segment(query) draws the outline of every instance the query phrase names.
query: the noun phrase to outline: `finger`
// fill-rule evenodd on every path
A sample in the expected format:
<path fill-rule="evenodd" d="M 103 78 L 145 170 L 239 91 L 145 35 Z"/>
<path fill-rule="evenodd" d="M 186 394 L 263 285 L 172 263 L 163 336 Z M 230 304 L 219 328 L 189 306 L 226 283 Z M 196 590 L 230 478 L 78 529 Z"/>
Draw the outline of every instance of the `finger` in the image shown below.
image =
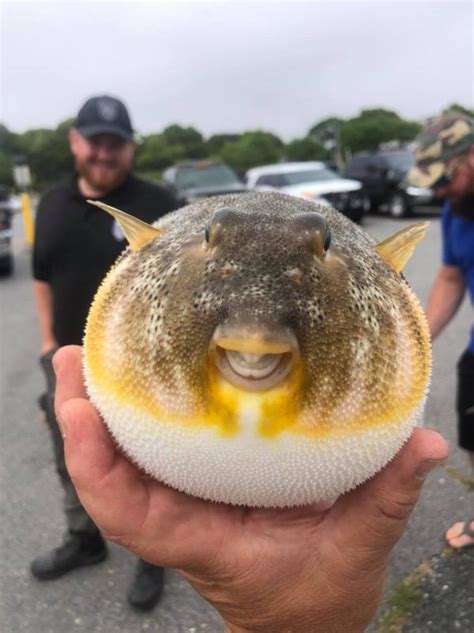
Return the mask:
<path fill-rule="evenodd" d="M 75 398 L 67 401 L 58 410 L 66 431 L 64 447 L 67 468 L 81 500 L 89 514 L 104 532 L 116 536 L 132 531 L 144 521 L 148 508 L 148 495 L 147 488 L 149 484 L 138 469 L 119 453 L 113 441 L 96 410 L 88 400 Z"/>
<path fill-rule="evenodd" d="M 168 562 L 168 566 L 188 566 L 197 558 L 200 565 L 209 547 L 208 532 L 203 539 L 202 520 L 207 520 L 210 514 L 206 504 L 170 489 L 147 476 L 121 455 L 97 411 L 87 399 L 82 377 L 82 349 L 77 346 L 69 346 L 60 349 L 53 359 L 57 378 L 56 403 L 57 417 L 63 431 L 66 464 L 81 501 L 89 514 L 107 538 L 116 541 L 134 551 L 140 556 L 161 564 Z"/>
<path fill-rule="evenodd" d="M 55 397 L 55 406 L 56 414 L 59 420 L 59 410 L 66 401 L 72 398 L 87 398 L 82 371 L 82 348 L 79 346 L 67 346 L 59 349 L 53 357 L 53 364 L 55 371 L 57 380 Z"/>
<path fill-rule="evenodd" d="M 445 440 L 436 432 L 424 429 L 416 429 L 406 444 L 393 460 L 377 475 L 363 486 L 341 498 L 336 504 L 331 512 L 338 517 L 338 538 L 345 542 L 346 548 L 362 551 L 366 549 L 377 551 L 384 550 L 388 553 L 401 536 L 411 513 L 420 495 L 424 480 L 429 472 L 446 459 L 448 454 L 448 446 Z"/>
<path fill-rule="evenodd" d="M 126 547 L 142 558 L 163 566 L 181 568 L 201 568 L 211 556 L 215 548 L 209 537 L 210 524 L 219 531 L 225 531 L 221 526 L 225 508 L 218 505 L 213 506 L 201 500 L 195 499 L 165 486 L 147 476 L 123 456 L 118 450 L 94 407 L 86 399 L 71 399 L 61 406 L 60 415 L 67 429 L 65 439 L 65 455 L 67 468 L 83 505 L 105 537 Z"/>

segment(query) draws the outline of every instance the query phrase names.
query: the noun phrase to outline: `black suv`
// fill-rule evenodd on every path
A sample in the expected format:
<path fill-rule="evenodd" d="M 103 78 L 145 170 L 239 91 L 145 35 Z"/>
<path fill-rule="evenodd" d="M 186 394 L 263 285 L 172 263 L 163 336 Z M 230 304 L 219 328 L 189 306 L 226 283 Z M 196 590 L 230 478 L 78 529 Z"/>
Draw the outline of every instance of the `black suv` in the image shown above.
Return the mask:
<path fill-rule="evenodd" d="M 12 231 L 12 217 L 13 211 L 11 207 L 9 192 L 7 187 L 3 185 L 0 185 L 0 274 L 8 275 L 12 274 L 14 262 L 11 243 Z"/>
<path fill-rule="evenodd" d="M 240 180 L 235 172 L 229 167 L 223 163 L 213 161 L 199 160 L 179 164 L 165 170 L 162 175 L 164 183 L 174 190 L 184 202 L 190 202 L 199 198 L 230 193 L 236 193 L 248 191 L 246 187 Z"/>
<path fill-rule="evenodd" d="M 415 205 L 433 204 L 433 195 L 430 189 L 423 189 L 409 185 L 406 180 L 407 171 L 414 165 L 414 154 L 407 150 L 384 150 L 386 151 L 362 152 L 356 153 L 348 163 L 345 170 L 345 176 L 362 182 L 365 190 L 370 199 L 372 210 L 378 210 L 387 211 L 393 217 L 404 217 L 411 213 Z"/>

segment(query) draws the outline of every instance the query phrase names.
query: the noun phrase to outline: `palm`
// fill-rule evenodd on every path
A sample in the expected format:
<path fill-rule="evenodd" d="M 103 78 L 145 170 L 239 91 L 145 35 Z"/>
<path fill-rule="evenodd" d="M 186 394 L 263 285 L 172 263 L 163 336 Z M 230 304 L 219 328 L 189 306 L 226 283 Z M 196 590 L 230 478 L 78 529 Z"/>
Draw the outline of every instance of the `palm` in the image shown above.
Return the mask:
<path fill-rule="evenodd" d="M 56 405 L 66 437 L 65 450 L 68 468 L 84 505 L 106 536 L 156 564 L 179 569 L 202 595 L 217 608 L 226 621 L 245 630 L 316 630 L 338 631 L 345 630 L 362 631 L 375 611 L 391 549 L 400 536 L 421 489 L 422 479 L 414 476 L 421 463 L 432 464 L 446 456 L 446 444 L 436 433 L 417 429 L 405 447 L 386 469 L 361 487 L 343 496 L 327 512 L 312 506 L 285 510 L 255 510 L 211 503 L 187 496 L 149 478 L 117 451 L 97 412 L 86 398 L 81 371 L 81 349 L 70 347 L 58 352 Z"/>
<path fill-rule="evenodd" d="M 188 565 L 190 552 L 195 552 L 201 562 L 203 558 L 219 560 L 221 565 L 227 557 L 242 561 L 241 547 L 250 554 L 250 550 L 264 551 L 266 542 L 278 540 L 281 545 L 290 544 L 294 539 L 300 542 L 305 523 L 312 532 L 326 517 L 316 508 L 310 507 L 281 510 L 236 507 L 204 501 L 174 490 L 146 476 L 123 456 L 115 452 L 109 471 L 104 473 L 103 486 L 114 499 L 104 504 L 102 497 L 93 509 L 95 515 L 107 514 L 103 522 L 122 526 L 119 534 L 111 527 L 109 538 L 129 543 L 139 533 L 140 539 L 133 543 L 134 548 L 140 556 L 154 560 L 158 559 L 164 566 L 181 567 L 185 560 Z M 173 547 L 160 552 L 159 542 L 167 543 L 172 535 Z M 114 516 L 110 515 L 111 504 L 114 509 Z M 126 489 L 133 492 L 133 496 L 125 493 Z M 222 553 L 230 555 L 223 558 Z M 254 559 L 252 553 L 249 558 Z"/>

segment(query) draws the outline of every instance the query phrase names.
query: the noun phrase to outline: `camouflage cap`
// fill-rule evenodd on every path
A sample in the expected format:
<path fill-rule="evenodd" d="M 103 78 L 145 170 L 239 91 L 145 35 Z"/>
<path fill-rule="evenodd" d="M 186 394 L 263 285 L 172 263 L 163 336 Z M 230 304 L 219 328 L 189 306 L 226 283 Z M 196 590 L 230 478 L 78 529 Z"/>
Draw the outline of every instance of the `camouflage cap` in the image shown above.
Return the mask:
<path fill-rule="evenodd" d="M 474 124 L 473 120 L 461 114 L 454 113 L 440 117 L 423 129 L 416 139 L 415 156 L 417 165 L 408 172 L 408 180 L 410 184 L 420 187 L 430 187 L 445 173 L 448 161 L 452 158 L 466 153 L 474 143 Z"/>

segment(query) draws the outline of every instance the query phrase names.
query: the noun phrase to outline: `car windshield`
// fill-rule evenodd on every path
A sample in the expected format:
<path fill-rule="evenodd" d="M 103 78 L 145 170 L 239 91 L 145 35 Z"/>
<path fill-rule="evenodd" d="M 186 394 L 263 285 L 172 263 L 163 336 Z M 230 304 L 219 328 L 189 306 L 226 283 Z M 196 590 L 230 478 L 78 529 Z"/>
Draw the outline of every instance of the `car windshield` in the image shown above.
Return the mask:
<path fill-rule="evenodd" d="M 399 152 L 388 155 L 384 155 L 390 168 L 399 171 L 403 172 L 407 172 L 415 163 L 415 159 L 413 154 L 409 152 Z"/>
<path fill-rule="evenodd" d="M 326 168 L 320 168 L 318 169 L 309 169 L 281 174 L 283 180 L 286 186 L 296 185 L 306 183 L 340 179 L 339 175 L 331 170 Z"/>
<path fill-rule="evenodd" d="M 224 165 L 216 165 L 206 164 L 201 167 L 183 167 L 178 170 L 176 177 L 176 185 L 179 190 L 184 190 L 212 186 L 223 186 L 240 183 L 236 175 L 231 169 Z"/>

